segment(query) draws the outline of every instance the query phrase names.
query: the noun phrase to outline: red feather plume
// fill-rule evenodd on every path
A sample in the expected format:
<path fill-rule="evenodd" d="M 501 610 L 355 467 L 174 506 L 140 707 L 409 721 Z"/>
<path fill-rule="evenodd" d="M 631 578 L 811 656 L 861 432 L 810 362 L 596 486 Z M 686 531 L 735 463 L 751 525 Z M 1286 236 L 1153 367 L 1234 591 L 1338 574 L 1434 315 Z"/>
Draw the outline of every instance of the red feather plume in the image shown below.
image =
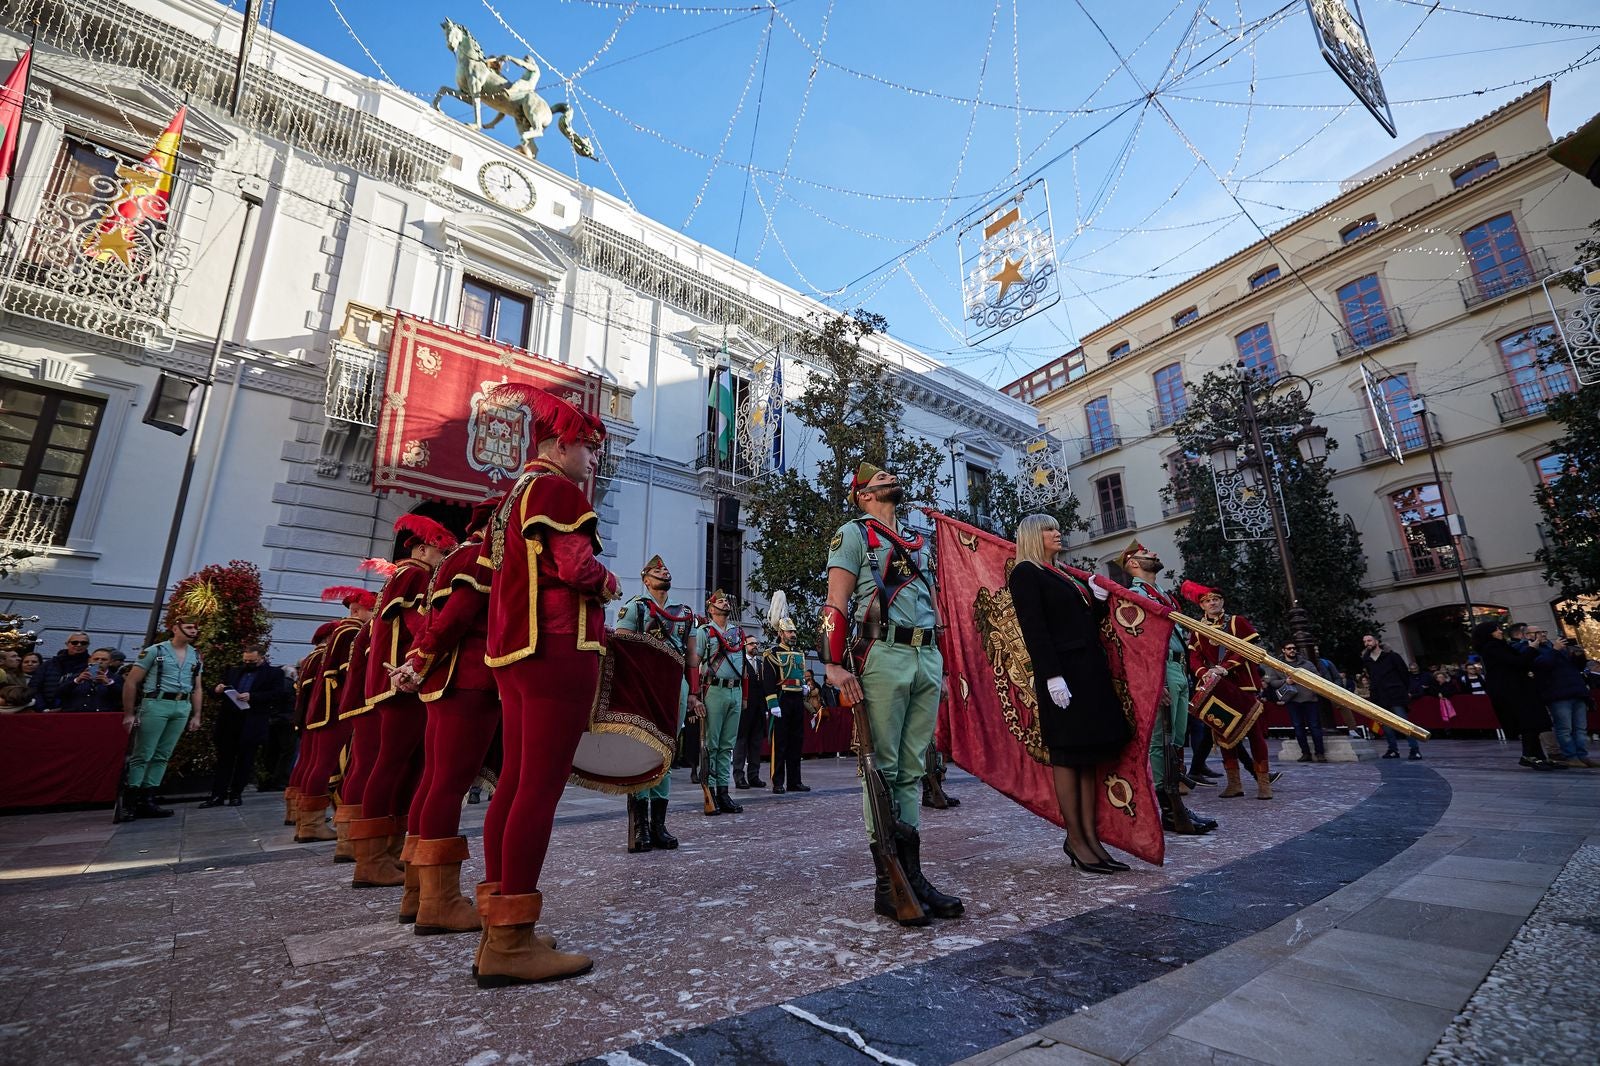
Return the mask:
<path fill-rule="evenodd" d="M 377 594 L 370 590 L 356 586 L 341 586 L 330 586 L 322 591 L 321 598 L 324 602 L 339 602 L 348 608 L 375 609 Z"/>
<path fill-rule="evenodd" d="M 582 440 L 596 447 L 605 440 L 606 428 L 602 420 L 585 412 L 566 399 L 548 391 L 519 383 L 506 383 L 496 387 L 485 397 L 485 402 L 509 408 L 524 406 L 531 411 L 535 423 L 534 436 L 536 442 L 554 437 L 569 445 Z"/>
<path fill-rule="evenodd" d="M 400 516 L 396 521 L 394 527 L 396 531 L 408 534 L 412 541 L 433 546 L 443 551 L 448 551 L 454 548 L 457 542 L 453 534 L 438 522 L 423 515 L 411 513 Z"/>
<path fill-rule="evenodd" d="M 358 566 L 358 570 L 375 574 L 386 579 L 394 574 L 398 567 L 395 563 L 385 559 L 374 557 L 362 561 Z"/>

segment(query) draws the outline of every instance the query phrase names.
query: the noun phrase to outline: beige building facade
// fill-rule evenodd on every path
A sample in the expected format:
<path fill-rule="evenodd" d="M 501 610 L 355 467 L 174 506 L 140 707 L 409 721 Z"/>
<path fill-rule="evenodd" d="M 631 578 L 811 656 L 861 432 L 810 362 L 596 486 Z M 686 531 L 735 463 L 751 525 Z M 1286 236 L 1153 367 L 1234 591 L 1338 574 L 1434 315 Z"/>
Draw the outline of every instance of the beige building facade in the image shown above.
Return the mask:
<path fill-rule="evenodd" d="M 1316 383 L 1310 408 L 1338 446 L 1330 458 L 1337 506 L 1360 530 L 1366 555 L 1365 579 L 1389 644 L 1424 663 L 1453 661 L 1459 650 L 1463 574 L 1474 606 L 1504 609 L 1515 618 L 1554 625 L 1553 596 L 1533 556 L 1541 543 L 1535 488 L 1563 465 L 1550 446 L 1561 430 L 1544 412 L 1550 397 L 1579 387 L 1571 366 L 1542 364 L 1539 353 L 1553 335 L 1553 312 L 1542 282 L 1574 264 L 1575 247 L 1600 215 L 1600 191 L 1549 158 L 1548 83 L 1460 130 L 1427 136 L 1344 185 L 1340 196 L 1082 338 L 1082 346 L 1007 386 L 1005 392 L 1035 405 L 1045 426 L 1068 441 L 1072 480 L 1090 529 L 1069 539 L 1068 551 L 1109 562 L 1133 535 L 1179 565 L 1175 538 L 1192 504 L 1164 501 L 1168 463 L 1179 457 L 1172 427 L 1188 408 L 1187 384 L 1240 361 L 1262 373 L 1299 375 Z M 1363 385 L 1363 363 L 1381 377 L 1403 451 L 1401 462 L 1385 453 Z M 1432 434 L 1440 473 L 1435 477 L 1425 445 Z"/>

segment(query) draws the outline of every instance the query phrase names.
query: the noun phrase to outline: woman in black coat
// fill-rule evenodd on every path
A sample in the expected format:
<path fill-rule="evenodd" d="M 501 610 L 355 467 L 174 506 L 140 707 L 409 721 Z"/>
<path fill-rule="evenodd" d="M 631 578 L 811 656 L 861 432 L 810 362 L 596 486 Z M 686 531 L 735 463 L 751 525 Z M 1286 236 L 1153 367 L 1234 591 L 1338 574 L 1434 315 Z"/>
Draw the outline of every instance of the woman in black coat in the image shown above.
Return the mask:
<path fill-rule="evenodd" d="M 1478 623 L 1473 630 L 1473 647 L 1483 662 L 1485 688 L 1500 721 L 1518 723 L 1522 746 L 1520 765 L 1537 770 L 1556 769 L 1548 760 L 1538 739 L 1548 717 L 1530 672 L 1537 652 L 1525 645 L 1513 644 L 1506 639 L 1502 622 L 1491 620 Z"/>
<path fill-rule="evenodd" d="M 1024 517 L 1016 532 L 1017 562 L 1007 581 L 1024 642 L 1032 662 L 1041 736 L 1050 756 L 1057 801 L 1068 833 L 1062 847 L 1076 867 L 1098 874 L 1129 868 L 1111 857 L 1098 838 L 1095 815 L 1099 791 L 1097 766 L 1114 759 L 1132 736 L 1098 633 L 1106 594 L 1095 586 L 1087 586 L 1053 566 L 1062 545 L 1058 522 L 1045 514 Z"/>

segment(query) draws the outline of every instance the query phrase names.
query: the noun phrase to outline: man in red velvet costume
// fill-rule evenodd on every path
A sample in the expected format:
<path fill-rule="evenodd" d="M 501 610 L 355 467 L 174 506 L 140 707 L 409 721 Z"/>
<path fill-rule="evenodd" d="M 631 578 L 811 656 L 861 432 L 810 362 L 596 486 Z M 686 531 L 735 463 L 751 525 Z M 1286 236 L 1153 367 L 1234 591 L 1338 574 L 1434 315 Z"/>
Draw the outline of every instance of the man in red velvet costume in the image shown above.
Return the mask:
<path fill-rule="evenodd" d="M 326 826 L 325 811 L 332 802 L 328 783 L 338 770 L 339 755 L 348 740 L 353 723 L 339 721 L 336 712 L 355 636 L 371 617 L 376 605 L 376 592 L 353 586 L 334 586 L 324 590 L 322 600 L 342 603 L 350 615 L 336 621 L 327 637 L 321 661 L 317 665 L 313 692 L 308 701 L 299 763 L 304 766 L 299 803 L 299 818 L 295 841 L 299 843 L 337 839 L 337 833 Z"/>
<path fill-rule="evenodd" d="M 407 831 L 414 838 L 406 873 L 416 870 L 420 893 L 414 932 L 419 935 L 477 931 L 482 927 L 476 905 L 465 898 L 460 889 L 460 871 L 469 849 L 459 830 L 462 797 L 480 771 L 500 720 L 500 704 L 494 678 L 485 661 L 491 568 L 483 550 L 482 529 L 501 499 L 497 497 L 481 502 L 472 513 L 468 539 L 451 552 L 433 573 L 427 596 L 426 624 L 403 664 L 394 673 L 396 684 L 406 692 L 418 691 L 427 709 L 424 773 L 411 807 Z"/>
<path fill-rule="evenodd" d="M 406 514 L 397 519 L 394 529 L 403 535 L 400 549 L 408 554 L 382 588 L 373 620 L 366 669 L 366 702 L 378 711 L 381 741 L 361 794 L 362 818 L 350 822 L 349 835 L 357 855 L 352 884 L 354 888 L 405 886 L 398 919 L 404 925 L 415 917 L 420 883 L 401 868 L 407 856 L 399 850 L 406 840 L 406 811 L 421 770 L 420 763 L 426 716 L 418 696 L 397 690 L 390 679 L 389 669 L 400 664 L 422 630 L 426 593 L 432 572 L 457 541 L 442 525 L 419 514 Z"/>
<path fill-rule="evenodd" d="M 484 929 L 476 964 L 476 982 L 485 988 L 550 980 L 588 972 L 593 962 L 581 954 L 558 952 L 534 933 L 543 908 L 537 882 L 547 853 L 555 811 L 594 701 L 605 644 L 604 604 L 620 597 L 619 581 L 599 562 L 598 518 L 582 487 L 593 475 L 605 436 L 604 423 L 554 395 L 522 386 L 501 386 L 488 399 L 504 408 L 528 407 L 532 411 L 537 454 L 491 519 L 484 549 L 492 570 L 486 662 L 493 670 L 503 704 L 504 764 L 484 826 L 486 881 L 482 913 Z"/>
<path fill-rule="evenodd" d="M 345 746 L 348 755 L 335 789 L 338 801 L 334 822 L 338 838 L 334 855 L 334 863 L 355 861 L 354 845 L 349 836 L 350 823 L 361 818 L 361 797 L 370 768 L 376 760 L 381 734 L 381 721 L 367 702 L 365 692 L 366 666 L 373 624 L 371 617 L 355 634 L 335 710 L 337 720 L 349 736 Z M 373 569 L 386 577 L 394 571 L 394 564 L 372 558 L 362 564 L 363 569 Z"/>
<path fill-rule="evenodd" d="M 1200 688 L 1210 675 L 1229 677 L 1248 699 L 1259 699 L 1262 689 L 1262 678 L 1258 668 L 1235 651 L 1217 644 L 1201 634 L 1191 634 L 1188 643 L 1189 663 L 1196 688 Z M 1259 634 L 1244 616 L 1225 613 L 1225 600 L 1221 592 L 1192 581 L 1184 581 L 1180 589 L 1183 596 L 1200 607 L 1207 623 L 1243 640 L 1259 642 Z M 1265 718 L 1262 714 L 1247 733 L 1253 773 L 1258 786 L 1258 799 L 1272 799 L 1271 781 L 1278 775 L 1270 773 Z M 1227 785 L 1218 798 L 1240 797 L 1243 793 L 1238 749 L 1224 747 L 1222 757 Z"/>
<path fill-rule="evenodd" d="M 285 812 L 284 825 L 297 825 L 298 819 L 297 801 L 309 768 L 308 751 L 313 739 L 304 734 L 304 724 L 308 717 L 310 701 L 317 695 L 318 686 L 313 683 L 320 675 L 327 648 L 327 639 L 337 624 L 337 620 L 322 623 L 312 637 L 313 649 L 296 666 L 294 689 L 293 728 L 301 738 L 297 758 L 285 790 Z"/>

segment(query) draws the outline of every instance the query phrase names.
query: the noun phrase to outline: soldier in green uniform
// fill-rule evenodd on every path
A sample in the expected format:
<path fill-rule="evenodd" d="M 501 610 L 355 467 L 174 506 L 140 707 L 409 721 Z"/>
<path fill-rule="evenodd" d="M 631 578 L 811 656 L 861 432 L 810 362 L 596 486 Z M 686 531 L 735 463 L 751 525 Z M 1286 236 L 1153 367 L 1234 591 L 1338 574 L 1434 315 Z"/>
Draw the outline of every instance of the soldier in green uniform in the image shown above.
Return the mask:
<path fill-rule="evenodd" d="M 651 635 L 663 641 L 685 657 L 685 674 L 680 692 L 679 720 L 681 729 L 688 715 L 698 719 L 706 712 L 701 697 L 701 676 L 694 631 L 694 613 L 688 605 L 667 603 L 671 585 L 671 573 L 659 554 L 655 555 L 644 566 L 640 575 L 646 591 L 630 600 L 622 607 L 616 628 Z M 628 795 L 629 830 L 628 849 L 629 853 L 660 849 L 676 849 L 679 842 L 667 829 L 665 822 L 670 786 L 670 773 L 656 785 Z"/>
<path fill-rule="evenodd" d="M 706 718 L 705 751 L 706 778 L 702 785 L 712 793 L 712 801 L 705 814 L 741 814 L 744 808 L 733 801 L 729 793 L 732 780 L 732 754 L 738 731 L 743 701 L 746 669 L 743 630 L 730 624 L 731 598 L 720 589 L 712 593 L 707 602 L 708 619 L 696 631 L 697 652 L 704 672 L 704 701 Z"/>
<path fill-rule="evenodd" d="M 802 691 L 805 673 L 805 657 L 803 652 L 795 648 L 796 626 L 791 618 L 784 616 L 775 621 L 778 643 L 765 651 L 762 676 L 766 684 L 765 700 L 772 719 L 771 735 L 772 747 L 772 791 L 777 794 L 788 792 L 809 792 L 810 788 L 801 782 L 801 760 L 803 748 L 805 705 Z"/>
<path fill-rule="evenodd" d="M 1181 748 L 1187 736 L 1190 688 L 1187 670 L 1187 648 L 1176 626 L 1170 636 L 1165 663 L 1165 694 L 1149 744 L 1149 756 L 1164 828 L 1182 835 L 1201 835 L 1217 827 L 1217 822 L 1193 812 L 1182 801 L 1176 782 L 1181 766 Z M 1131 578 L 1131 589 L 1175 611 L 1182 611 L 1178 599 L 1157 587 L 1154 581 L 1164 568 L 1158 554 L 1134 539 L 1123 551 L 1118 561 Z M 1169 767 L 1169 759 L 1179 761 Z"/>
<path fill-rule="evenodd" d="M 943 661 L 935 639 L 938 626 L 932 569 L 924 536 L 900 528 L 895 511 L 905 495 L 895 475 L 865 461 L 858 466 L 848 488 L 851 496 L 865 514 L 840 528 L 829 545 L 827 601 L 819 621 L 819 656 L 825 665 L 828 682 L 840 690 L 842 702 L 867 717 L 878 764 L 891 791 L 902 831 L 875 825 L 864 793 L 865 816 L 877 873 L 874 906 L 877 913 L 894 917 L 884 848 L 893 846 L 918 899 L 938 918 L 958 917 L 965 910 L 960 899 L 938 891 L 923 875 L 920 865 L 919 811 L 923 756 L 932 736 L 942 687 Z"/>

